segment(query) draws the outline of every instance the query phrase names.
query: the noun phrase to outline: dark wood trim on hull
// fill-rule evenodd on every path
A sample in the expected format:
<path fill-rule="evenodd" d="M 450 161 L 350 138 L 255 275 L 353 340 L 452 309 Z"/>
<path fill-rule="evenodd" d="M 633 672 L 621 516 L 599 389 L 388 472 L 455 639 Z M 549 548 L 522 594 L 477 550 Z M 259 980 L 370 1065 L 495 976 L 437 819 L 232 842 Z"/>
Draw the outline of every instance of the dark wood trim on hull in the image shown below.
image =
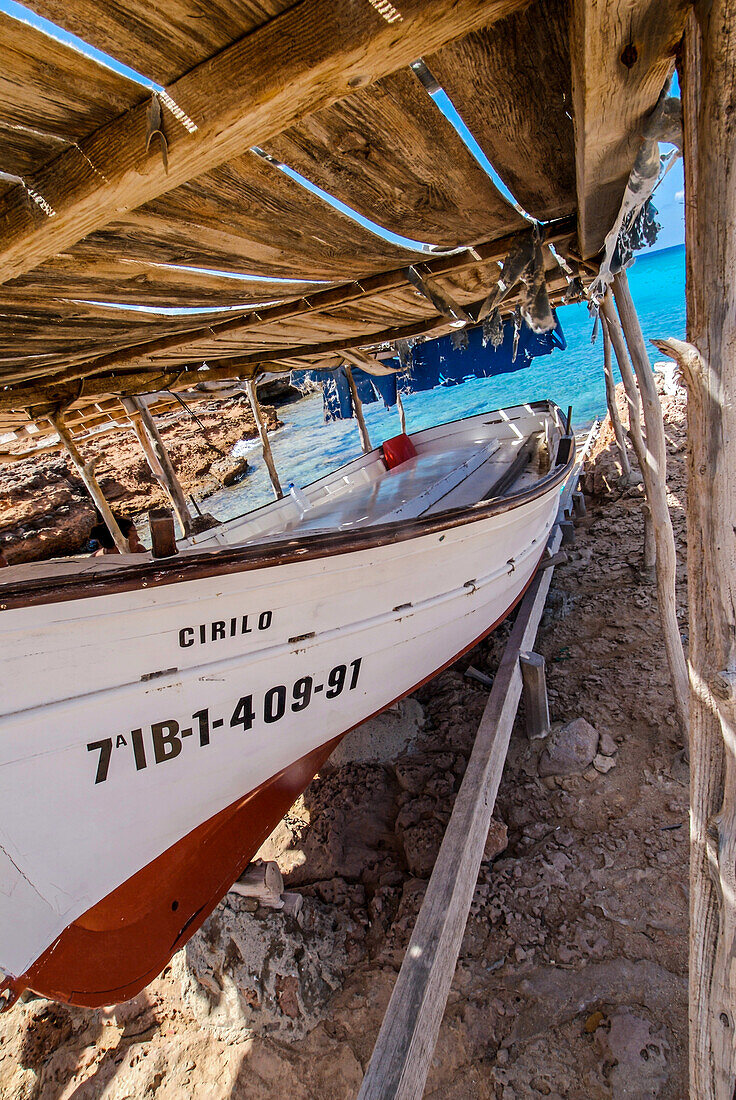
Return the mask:
<path fill-rule="evenodd" d="M 357 531 L 316 533 L 277 542 L 203 550 L 185 551 L 170 560 L 157 560 L 128 565 L 95 577 L 80 578 L 76 575 L 24 581 L 5 592 L 0 582 L 0 611 L 114 594 L 290 564 L 367 550 L 453 529 L 503 514 L 540 497 L 567 479 L 574 468 L 576 450 L 573 438 L 566 462 L 556 467 L 532 486 L 513 494 L 428 516 L 363 528 Z M 532 403 L 531 408 L 550 408 L 550 402 Z"/>
<path fill-rule="evenodd" d="M 0 988 L 10 991 L 9 1007 L 26 988 L 51 999 L 90 1008 L 121 1002 L 133 997 L 158 976 L 171 959 L 198 930 L 293 803 L 306 788 L 337 745 L 355 725 L 301 759 L 188 834 L 72 923 L 21 977 L 6 980 Z M 526 585 L 506 611 L 467 645 L 387 705 L 387 707 L 415 691 L 467 653 L 507 618 L 524 596 L 536 573 L 536 568 Z"/>

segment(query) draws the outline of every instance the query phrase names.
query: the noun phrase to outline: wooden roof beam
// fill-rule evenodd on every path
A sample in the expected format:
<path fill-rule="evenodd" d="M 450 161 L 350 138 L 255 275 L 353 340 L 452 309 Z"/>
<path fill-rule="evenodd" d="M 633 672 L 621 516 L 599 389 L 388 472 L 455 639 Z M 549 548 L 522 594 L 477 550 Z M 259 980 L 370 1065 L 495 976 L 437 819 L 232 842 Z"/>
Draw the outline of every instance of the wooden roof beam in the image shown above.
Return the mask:
<path fill-rule="evenodd" d="M 471 319 L 465 310 L 450 297 L 446 292 L 439 288 L 431 286 L 428 280 L 424 278 L 416 266 L 410 265 L 406 270 L 406 275 L 408 280 L 420 294 L 428 300 L 440 315 L 444 316 L 454 322 L 461 321 L 470 323 Z"/>
<path fill-rule="evenodd" d="M 1 247 L 0 252 L 0 282 L 20 276 L 133 209 L 272 138 L 307 115 L 407 65 L 421 55 L 524 7 L 529 0 L 400 0 L 400 19 L 389 22 L 368 0 L 304 0 L 185 74 L 167 89 L 168 100 L 180 112 L 179 120 L 166 108 L 161 123 L 169 152 L 166 164 L 159 139 L 149 140 L 149 103 L 138 105 L 58 156 L 34 175 L 33 185 L 53 213 L 39 220 L 13 189 L 0 200 Z"/>
<path fill-rule="evenodd" d="M 271 372 L 278 373 L 274 368 L 288 360 L 298 360 L 304 368 L 310 367 L 309 357 L 338 356 L 352 349 L 365 349 L 417 336 L 439 336 L 451 331 L 451 324 L 445 317 L 435 317 L 376 332 L 309 344 L 299 344 L 217 359 L 208 359 L 208 370 L 153 365 L 141 370 L 93 376 L 54 388 L 37 384 L 0 391 L 0 412 L 27 410 L 31 419 L 49 415 L 49 410 L 84 400 L 92 402 L 103 396 L 114 394 L 127 395 L 162 389 L 176 391 L 194 387 L 203 382 L 252 378 L 262 373 L 261 367 L 271 363 Z M 562 275 L 547 282 L 552 304 L 559 304 L 567 288 L 566 279 Z M 515 300 L 513 296 L 503 304 L 511 309 Z M 470 309 L 477 308 L 481 302 L 471 303 Z M 284 371 L 292 368 L 290 364 L 282 366 Z"/>
<path fill-rule="evenodd" d="M 407 286 L 406 270 L 400 268 L 329 288 L 223 321 L 213 322 L 197 330 L 185 329 L 175 334 L 146 341 L 60 370 L 48 371 L 47 386 L 57 386 L 102 372 L 133 366 L 141 366 L 147 358 L 186 347 L 188 356 L 195 357 L 198 341 L 209 345 L 214 337 L 227 336 L 234 339 L 244 336 L 263 326 L 344 305 L 373 295 Z M 519 234 L 511 233 L 448 256 L 441 256 L 413 266 L 425 277 L 448 275 L 474 266 L 504 259 Z M 569 217 L 550 224 L 542 229 L 544 240 L 553 243 L 569 240 L 575 229 L 575 217 Z M 30 379 L 5 377 L 0 374 L 0 384 L 8 385 Z M 152 369 L 160 369 L 160 365 L 151 359 Z M 361 342 L 368 343 L 371 337 L 365 336 Z M 31 374 L 33 368 L 29 367 L 26 373 Z"/>
<path fill-rule="evenodd" d="M 643 123 L 655 105 L 673 65 L 690 5 L 686 0 L 571 0 L 570 40 L 580 251 L 583 260 L 597 255 L 615 220 L 640 142 Z"/>

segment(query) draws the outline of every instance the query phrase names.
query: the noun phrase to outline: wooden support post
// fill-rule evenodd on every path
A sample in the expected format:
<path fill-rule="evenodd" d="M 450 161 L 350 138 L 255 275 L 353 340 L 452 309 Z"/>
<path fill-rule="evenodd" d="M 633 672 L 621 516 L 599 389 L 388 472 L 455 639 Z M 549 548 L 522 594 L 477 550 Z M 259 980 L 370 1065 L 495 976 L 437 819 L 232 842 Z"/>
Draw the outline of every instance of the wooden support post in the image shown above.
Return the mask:
<path fill-rule="evenodd" d="M 604 372 L 606 395 L 608 411 L 616 439 L 622 470 L 622 475 L 628 484 L 630 479 L 631 469 L 626 444 L 626 438 L 617 405 L 611 358 L 611 342 L 605 321 L 602 321 L 602 334 L 604 357 Z"/>
<path fill-rule="evenodd" d="M 397 407 L 399 415 L 401 433 L 406 434 L 406 419 L 405 412 L 401 396 L 397 390 Z"/>
<path fill-rule="evenodd" d="M 538 570 L 521 604 L 494 681 L 453 810 L 359 1095 L 357 1100 L 421 1100 L 455 968 L 506 757 L 511 732 L 523 685 L 519 654 L 532 648 L 552 577 L 552 569 Z M 547 544 L 551 555 L 558 550 L 561 534 L 556 525 Z M 564 504 L 578 480 L 572 477 L 563 493 Z"/>
<path fill-rule="evenodd" d="M 363 452 L 367 454 L 373 449 L 371 443 L 366 424 L 363 411 L 362 403 L 360 399 L 350 365 L 345 362 L 345 369 L 353 402 L 356 417 L 358 424 Z"/>
<path fill-rule="evenodd" d="M 687 746 L 689 720 L 688 675 L 676 612 L 676 551 L 673 530 L 667 502 L 666 469 L 666 452 L 660 404 L 657 397 L 659 425 L 656 410 L 650 409 L 646 442 L 641 427 L 639 394 L 624 340 L 622 329 L 615 312 L 612 298 L 609 291 L 601 303 L 601 309 L 619 365 L 629 404 L 630 436 L 643 477 L 647 500 L 652 514 L 656 552 L 657 594 L 663 637 L 675 701 L 675 709 L 683 737 Z M 652 378 L 650 365 L 644 348 L 645 364 L 638 361 L 637 376 L 647 371 Z M 624 313 L 633 343 L 634 339 L 631 312 L 625 309 Z M 654 454 L 650 449 L 650 443 L 656 449 Z"/>
<path fill-rule="evenodd" d="M 646 501 L 642 505 L 643 527 L 643 548 L 642 573 L 647 580 L 652 582 L 656 581 L 656 549 L 652 519 L 651 510 Z"/>
<path fill-rule="evenodd" d="M 520 653 L 520 661 L 523 685 L 527 737 L 532 740 L 546 737 L 550 729 L 550 721 L 546 681 L 545 658 L 536 652 Z"/>
<path fill-rule="evenodd" d="M 192 531 L 192 518 L 187 505 L 185 496 L 163 440 L 144 400 L 139 395 L 121 399 L 130 419 L 133 429 L 146 456 L 153 474 L 169 497 L 182 529 L 184 536 L 188 537 Z"/>
<path fill-rule="evenodd" d="M 576 537 L 574 525 L 570 519 L 564 519 L 560 521 L 559 525 L 561 533 L 561 544 L 564 546 L 571 546 L 575 545 Z"/>
<path fill-rule="evenodd" d="M 128 541 L 123 535 L 104 496 L 93 471 L 96 461 L 85 462 L 64 422 L 63 414 L 59 412 L 49 418 L 72 461 L 113 538 L 118 551 L 122 554 L 131 553 Z"/>
<path fill-rule="evenodd" d="M 255 381 L 251 379 L 245 383 L 250 404 L 258 430 L 264 459 L 275 496 L 277 500 L 284 496 L 267 433 L 267 428 L 260 403 L 258 399 Z"/>
<path fill-rule="evenodd" d="M 573 494 L 573 510 L 575 517 L 580 518 L 584 517 L 587 512 L 584 494 L 580 491 L 575 491 Z"/>
<path fill-rule="evenodd" d="M 734 565 L 734 531 L 736 527 L 736 290 L 736 191 L 733 186 L 736 157 L 736 5 L 734 0 L 717 0 L 690 9 L 680 74 L 684 113 L 685 211 L 687 267 L 687 342 L 671 340 L 656 341 L 657 347 L 680 363 L 688 389 L 688 484 L 687 493 L 690 702 L 690 1012 L 690 1096 L 699 1100 L 732 1100 L 736 1087 L 736 750 L 736 569 Z"/>
<path fill-rule="evenodd" d="M 175 556 L 178 552 L 176 541 L 173 512 L 169 509 L 161 508 L 153 508 L 148 511 L 149 527 L 152 545 L 150 550 L 154 559 Z"/>
<path fill-rule="evenodd" d="M 261 905 L 271 908 L 279 909 L 283 907 L 282 896 L 284 889 L 283 878 L 278 864 L 274 861 L 264 861 L 259 859 L 249 864 L 241 876 L 230 888 L 229 892 L 256 899 Z"/>

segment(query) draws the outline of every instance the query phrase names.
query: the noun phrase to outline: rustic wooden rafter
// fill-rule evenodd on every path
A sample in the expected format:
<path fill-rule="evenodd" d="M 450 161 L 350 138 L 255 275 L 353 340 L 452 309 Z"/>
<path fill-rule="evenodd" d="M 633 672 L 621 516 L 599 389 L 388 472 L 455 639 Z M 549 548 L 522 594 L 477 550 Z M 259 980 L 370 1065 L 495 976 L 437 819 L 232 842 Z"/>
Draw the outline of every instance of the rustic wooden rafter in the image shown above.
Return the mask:
<path fill-rule="evenodd" d="M 576 134 L 576 166 L 580 249 L 583 260 L 595 256 L 603 246 L 604 239 L 615 221 L 640 141 L 643 122 L 651 112 L 674 66 L 675 56 L 690 5 L 686 0 L 622 0 L 614 4 L 606 0 L 571 0 L 570 41 L 573 110 Z"/>
<path fill-rule="evenodd" d="M 33 416 L 46 415 L 46 409 L 72 404 L 83 399 L 93 401 L 102 396 L 113 394 L 128 395 L 162 389 L 181 390 L 201 383 L 252 378 L 264 369 L 274 373 L 282 373 L 294 368 L 314 365 L 310 360 L 339 356 L 345 349 L 374 347 L 420 336 L 440 336 L 450 331 L 451 326 L 447 319 L 434 317 L 406 325 L 333 340 L 263 349 L 243 355 L 231 355 L 218 360 L 208 357 L 206 370 L 201 366 L 189 370 L 186 363 L 167 368 L 165 364 L 153 363 L 146 369 L 141 368 L 106 374 L 90 374 L 65 381 L 63 385 L 34 384 L 0 391 L 0 413 L 13 410 L 28 410 Z M 567 286 L 566 281 L 562 277 L 549 286 L 552 304 L 560 304 Z M 513 308 L 514 297 L 508 299 L 509 309 Z M 477 308 L 480 302 L 471 303 L 471 308 Z"/>
<path fill-rule="evenodd" d="M 35 173 L 34 185 L 54 213 L 39 222 L 24 200 L 11 191 L 0 199 L 3 245 L 0 251 L 0 279 L 4 281 L 21 275 L 122 215 L 283 132 L 298 120 L 407 65 L 425 50 L 434 50 L 523 6 L 526 0 L 402 0 L 400 30 L 385 20 L 374 6 L 341 0 L 304 0 L 183 75 L 167 89 L 168 101 L 177 105 L 179 120 L 166 110 L 164 124 L 168 153 L 166 163 L 158 143 L 148 143 L 148 103 L 140 104 L 83 139 Z"/>
<path fill-rule="evenodd" d="M 196 327 L 189 321 L 180 331 L 61 368 L 29 366 L 0 372 L 0 384 L 28 383 L 35 392 L 41 384 L 55 387 L 93 375 L 148 364 L 152 370 L 161 370 L 162 364 L 157 358 L 165 355 L 174 360 L 181 349 L 179 359 L 184 363 L 197 357 L 198 345 L 211 347 L 214 339 L 226 337 L 234 343 L 276 324 L 284 324 L 354 303 L 366 303 L 374 296 L 409 287 L 405 269 L 400 268 L 332 287 L 222 320 L 215 320 Z M 451 255 L 439 257 L 414 265 L 423 278 L 447 276 L 473 271 L 504 258 L 517 236 L 512 233 Z M 569 240 L 574 230 L 574 218 L 566 218 L 550 224 L 545 230 L 545 239 L 553 243 Z M 370 332 L 366 331 L 361 343 L 379 342 Z M 43 382 L 31 380 L 40 374 L 45 375 Z M 339 332 L 339 320 L 333 319 L 332 323 Z M 7 389 L 3 397 L 12 396 Z"/>

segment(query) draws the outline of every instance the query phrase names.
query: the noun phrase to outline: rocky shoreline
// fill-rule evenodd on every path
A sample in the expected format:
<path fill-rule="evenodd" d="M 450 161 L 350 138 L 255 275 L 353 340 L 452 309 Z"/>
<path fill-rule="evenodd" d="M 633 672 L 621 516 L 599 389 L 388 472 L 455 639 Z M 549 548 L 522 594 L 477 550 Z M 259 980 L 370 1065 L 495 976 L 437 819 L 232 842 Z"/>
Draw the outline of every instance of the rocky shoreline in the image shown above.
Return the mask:
<path fill-rule="evenodd" d="M 519 713 L 453 985 L 424 1095 L 435 1100 L 544 1098 L 586 1100 L 687 1096 L 688 774 L 677 729 L 657 613 L 656 588 L 642 568 L 642 485 L 622 483 L 609 423 L 605 423 L 586 470 L 587 514 L 576 523 L 577 542 L 556 572 L 536 646 L 546 659 L 553 732 L 544 742 L 528 742 Z M 269 909 L 231 893 L 159 978 L 131 1003 L 92 1012 L 34 999 L 0 1018 L 0 1094 L 23 1100 L 125 1100 L 130 1097 L 272 1100 L 356 1097 L 469 755 L 488 690 L 465 674 L 469 666 L 493 676 L 509 629 L 508 623 L 383 720 L 385 728 L 343 745 L 286 816 L 260 854 L 278 861 L 288 891 L 302 895 L 302 911 Z M 685 396 L 662 396 L 670 454 L 669 498 L 680 559 L 678 602 L 685 635 Z"/>
<path fill-rule="evenodd" d="M 55 452 L 45 457 L 35 456 L 8 466 L 0 465 L 0 548 L 10 565 L 84 552 L 96 520 L 95 507 L 66 454 Z M 254 439 L 259 434 L 246 396 L 197 404 L 189 413 L 185 408 L 156 418 L 159 428 L 185 493 L 202 499 L 221 488 L 233 484 L 247 474 L 247 461 L 231 457 L 232 446 L 241 439 Z M 86 461 L 100 455 L 101 459 L 95 470 L 104 493 L 116 514 L 134 517 L 152 508 L 171 504 L 154 478 L 136 438 L 129 429 L 107 433 L 79 446 Z M 262 404 L 269 431 L 282 426 L 273 406 Z"/>

